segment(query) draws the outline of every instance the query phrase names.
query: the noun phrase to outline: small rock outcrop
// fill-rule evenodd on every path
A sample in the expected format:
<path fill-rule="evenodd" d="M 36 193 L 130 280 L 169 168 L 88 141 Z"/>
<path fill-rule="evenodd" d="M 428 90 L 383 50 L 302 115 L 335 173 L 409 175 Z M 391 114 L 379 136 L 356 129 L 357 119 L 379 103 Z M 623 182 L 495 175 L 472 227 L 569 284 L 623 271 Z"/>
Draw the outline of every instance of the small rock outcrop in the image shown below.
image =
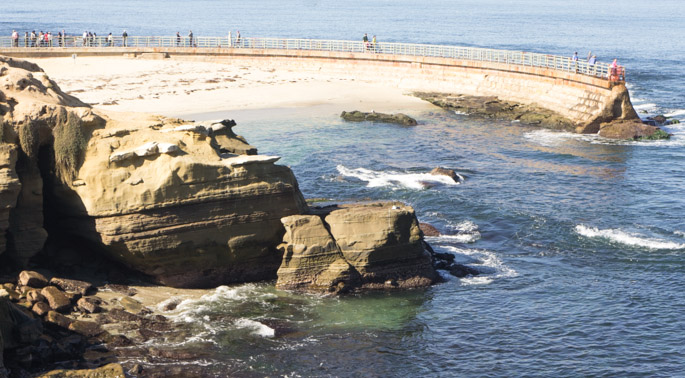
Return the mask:
<path fill-rule="evenodd" d="M 462 179 L 454 170 L 440 167 L 436 167 L 429 172 L 431 175 L 442 176 L 446 176 L 450 178 L 456 182 L 457 183 L 461 182 Z"/>
<path fill-rule="evenodd" d="M 414 119 L 402 113 L 390 114 L 371 112 L 361 112 L 356 110 L 348 112 L 344 111 L 341 113 L 341 117 L 346 121 L 353 122 L 360 122 L 367 121 L 381 123 L 386 123 L 397 124 L 407 126 L 413 126 L 417 125 L 417 121 Z"/>
<path fill-rule="evenodd" d="M 280 247 L 283 251 L 283 262 L 278 272 L 277 288 L 330 292 L 344 292 L 363 289 L 389 289 L 427 286 L 436 281 L 437 275 L 432 265 L 431 256 L 425 248 L 421 232 L 413 209 L 401 203 L 391 202 L 323 208 L 316 215 L 299 215 L 283 218 L 282 221 L 286 228 L 284 242 Z"/>
<path fill-rule="evenodd" d="M 638 120 L 619 120 L 613 122 L 602 124 L 600 126 L 599 135 L 605 138 L 627 140 L 638 140 L 645 139 L 649 140 L 656 139 L 667 139 L 671 136 L 658 127 L 645 124 Z"/>

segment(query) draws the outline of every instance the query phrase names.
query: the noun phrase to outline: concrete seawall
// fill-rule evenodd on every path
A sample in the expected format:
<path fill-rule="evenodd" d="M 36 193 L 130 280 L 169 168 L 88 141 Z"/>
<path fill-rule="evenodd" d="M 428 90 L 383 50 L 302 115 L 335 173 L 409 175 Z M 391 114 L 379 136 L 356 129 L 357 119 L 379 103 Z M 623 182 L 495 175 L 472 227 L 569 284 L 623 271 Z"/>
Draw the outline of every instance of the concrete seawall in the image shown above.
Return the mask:
<path fill-rule="evenodd" d="M 429 91 L 481 96 L 496 96 L 503 100 L 538 106 L 555 112 L 567 118 L 578 126 L 577 132 L 598 132 L 600 123 L 620 119 L 636 119 L 637 115 L 630 103 L 628 91 L 622 82 L 614 83 L 602 78 L 545 68 L 512 64 L 434 57 L 327 51 L 236 48 L 191 48 L 161 47 L 139 48 L 51 48 L 31 49 L 1 48 L 0 55 L 24 58 L 86 56 L 124 56 L 151 59 L 174 59 L 193 60 L 266 67 L 277 67 L 303 71 L 325 71 L 352 79 L 371 80 L 410 91 Z"/>

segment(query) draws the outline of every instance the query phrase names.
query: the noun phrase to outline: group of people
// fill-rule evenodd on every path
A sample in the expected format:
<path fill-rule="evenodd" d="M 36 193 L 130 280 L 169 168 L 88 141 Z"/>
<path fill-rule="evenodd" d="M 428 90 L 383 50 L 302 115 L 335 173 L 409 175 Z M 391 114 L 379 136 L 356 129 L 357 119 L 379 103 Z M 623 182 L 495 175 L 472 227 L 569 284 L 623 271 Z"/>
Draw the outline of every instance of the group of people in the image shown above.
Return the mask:
<path fill-rule="evenodd" d="M 34 29 L 29 35 L 28 31 L 24 33 L 23 42 L 23 47 L 41 47 L 66 46 L 66 37 L 64 29 L 55 36 L 53 36 L 52 32 L 45 32 L 41 31 L 37 34 Z M 11 38 L 13 47 L 20 47 L 20 40 L 19 33 L 15 30 L 12 31 Z"/>
<path fill-rule="evenodd" d="M 37 34 L 35 30 L 30 33 L 25 31 L 22 42 L 17 30 L 13 30 L 11 35 L 12 47 L 20 47 L 20 45 L 24 47 L 67 47 L 67 45 L 72 45 L 64 29 L 55 36 L 51 31 L 45 32 L 41 31 Z M 96 32 L 84 31 L 81 37 L 82 46 L 86 47 L 99 46 L 114 46 L 114 38 L 111 32 L 105 39 L 98 39 Z M 122 35 L 122 46 L 127 46 L 128 35 L 125 29 Z M 78 45 L 78 36 L 71 36 L 74 46 Z"/>
<path fill-rule="evenodd" d="M 377 40 L 375 35 L 374 34 L 370 42 L 367 33 L 365 33 L 362 39 L 364 46 L 367 51 L 372 51 L 376 52 Z"/>
<path fill-rule="evenodd" d="M 609 67 L 608 78 L 611 81 L 618 81 L 620 78 L 619 71 L 619 67 L 616 59 L 615 58 Z M 594 74 L 595 66 L 597 63 L 597 56 L 590 51 L 587 56 L 587 62 L 589 73 Z M 574 52 L 574 53 L 571 59 L 575 64 L 576 74 L 579 70 L 577 62 L 579 61 L 578 52 Z"/>

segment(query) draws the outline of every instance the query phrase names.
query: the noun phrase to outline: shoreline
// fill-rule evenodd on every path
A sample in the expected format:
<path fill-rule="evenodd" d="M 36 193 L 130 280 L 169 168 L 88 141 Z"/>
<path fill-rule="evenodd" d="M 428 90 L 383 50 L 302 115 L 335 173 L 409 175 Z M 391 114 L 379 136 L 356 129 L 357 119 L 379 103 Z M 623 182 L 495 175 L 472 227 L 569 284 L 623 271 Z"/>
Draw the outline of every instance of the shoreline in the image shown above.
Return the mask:
<path fill-rule="evenodd" d="M 436 107 L 398 88 L 380 84 L 370 80 L 360 81 L 322 72 L 304 71 L 295 71 L 284 68 L 249 67 L 241 64 L 202 62 L 169 59 L 161 60 L 150 60 L 134 58 L 98 57 L 80 57 L 74 60 L 70 58 L 34 58 L 26 60 L 39 64 L 51 78 L 59 83 L 63 91 L 76 96 L 98 109 L 105 111 L 148 113 L 180 118 L 205 114 L 235 111 L 276 110 L 303 108 L 314 109 L 322 115 L 354 110 L 387 112 L 392 111 L 416 111 L 436 109 Z"/>

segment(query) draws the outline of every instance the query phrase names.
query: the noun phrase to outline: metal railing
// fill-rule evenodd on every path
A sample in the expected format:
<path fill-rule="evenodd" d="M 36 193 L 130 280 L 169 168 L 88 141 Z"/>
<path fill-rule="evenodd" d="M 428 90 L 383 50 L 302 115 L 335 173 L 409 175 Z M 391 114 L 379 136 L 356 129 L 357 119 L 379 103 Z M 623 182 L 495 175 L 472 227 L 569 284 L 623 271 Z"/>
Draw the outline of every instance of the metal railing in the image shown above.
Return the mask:
<path fill-rule="evenodd" d="M 575 61 L 567 57 L 527 52 L 452 46 L 399 43 L 376 43 L 355 41 L 262 38 L 213 37 L 139 36 L 117 37 L 99 36 L 90 37 L 74 36 L 54 36 L 49 40 L 20 36 L 18 40 L 14 40 L 10 37 L 0 37 L 0 48 L 28 48 L 111 47 L 128 47 L 132 48 L 151 47 L 221 48 L 240 48 L 323 51 L 361 53 L 367 53 L 446 58 L 474 61 L 490 62 L 551 69 L 565 72 L 582 74 L 602 78 L 613 81 L 625 81 L 625 69 L 621 65 L 612 72 L 609 64 L 597 62 L 593 64 L 583 61 Z"/>

